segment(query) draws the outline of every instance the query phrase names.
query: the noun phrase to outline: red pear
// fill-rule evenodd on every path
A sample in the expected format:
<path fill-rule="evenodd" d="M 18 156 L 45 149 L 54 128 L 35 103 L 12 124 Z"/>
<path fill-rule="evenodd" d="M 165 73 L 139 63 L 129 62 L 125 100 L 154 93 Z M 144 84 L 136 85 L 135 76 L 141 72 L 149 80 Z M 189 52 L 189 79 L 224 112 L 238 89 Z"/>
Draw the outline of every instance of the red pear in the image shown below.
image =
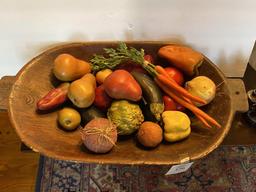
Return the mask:
<path fill-rule="evenodd" d="M 106 92 L 109 96 L 115 99 L 126 99 L 132 101 L 137 101 L 141 99 L 142 95 L 142 91 L 140 86 L 130 73 L 125 70 L 116 70 L 112 73 L 104 80 L 103 85 Z"/>

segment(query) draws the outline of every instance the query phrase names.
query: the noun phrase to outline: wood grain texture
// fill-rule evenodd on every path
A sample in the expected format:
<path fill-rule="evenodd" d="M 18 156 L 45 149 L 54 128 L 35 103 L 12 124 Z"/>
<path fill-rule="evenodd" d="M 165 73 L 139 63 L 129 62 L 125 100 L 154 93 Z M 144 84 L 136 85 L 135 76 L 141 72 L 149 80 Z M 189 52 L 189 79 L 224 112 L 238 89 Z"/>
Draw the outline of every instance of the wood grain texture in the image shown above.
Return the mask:
<path fill-rule="evenodd" d="M 256 138 L 255 140 L 256 134 L 256 130 L 255 128 L 248 125 L 244 118 L 244 114 L 242 113 L 237 113 L 234 118 L 234 120 L 232 123 L 232 125 L 228 135 L 227 136 L 224 140 L 222 144 L 225 145 L 255 145 L 256 143 Z"/>
<path fill-rule="evenodd" d="M 248 111 L 249 107 L 248 99 L 246 89 L 244 83 L 241 79 L 229 78 L 227 80 L 228 85 L 230 89 L 230 91 L 232 98 L 232 106 L 236 112 L 244 112 Z"/>
<path fill-rule="evenodd" d="M 9 96 L 12 86 L 14 83 L 16 79 L 16 77 L 14 76 L 5 76 L 0 79 L 0 110 L 4 111 L 7 110 L 8 106 L 8 102 Z"/>
<path fill-rule="evenodd" d="M 64 53 L 69 53 L 80 59 L 88 60 L 94 53 L 101 54 L 104 47 L 114 47 L 118 44 L 114 42 L 105 43 L 107 42 L 98 43 L 93 42 L 89 43 L 77 43 L 58 46 L 45 52 L 32 60 L 21 70 L 13 87 L 9 100 L 9 113 L 12 124 L 23 142 L 32 149 L 45 155 L 59 159 L 69 160 L 82 162 L 136 164 L 178 164 L 186 156 L 192 160 L 200 158 L 206 155 L 215 149 L 221 143 L 228 132 L 232 121 L 234 112 L 232 106 L 230 91 L 228 87 L 226 79 L 217 67 L 209 61 L 206 57 L 200 69 L 200 74 L 210 77 L 218 85 L 218 92 L 213 102 L 203 109 L 223 125 L 221 129 L 214 129 L 208 130 L 204 129 L 199 126 L 195 127 L 189 138 L 183 141 L 172 144 L 162 144 L 157 148 L 153 150 L 146 150 L 137 146 L 136 142 L 133 138 L 125 139 L 119 139 L 116 147 L 110 153 L 102 155 L 92 154 L 83 147 L 79 131 L 68 133 L 58 128 L 56 122 L 56 110 L 48 113 L 41 114 L 37 112 L 35 107 L 36 101 L 46 93 L 58 83 L 52 74 L 52 64 L 57 55 Z M 129 44 L 136 48 L 144 48 L 145 52 L 153 55 L 157 62 L 159 61 L 156 54 L 158 49 L 165 44 L 162 42 L 130 42 Z"/>
<path fill-rule="evenodd" d="M 241 113 L 237 113 L 234 118 L 234 120 L 232 123 L 231 129 L 228 135 L 223 142 L 223 144 L 228 145 L 234 145 L 232 144 L 241 145 L 247 145 L 256 144 L 256 131 L 255 127 L 250 126 L 246 120 L 245 119 L 245 114 Z M 256 79 L 256 72 L 248 63 L 246 70 L 243 80 L 245 87 L 246 91 L 248 91 L 256 88 L 256 83 L 255 85 Z M 236 89 L 234 86 L 234 90 Z"/>
<path fill-rule="evenodd" d="M 0 191 L 7 192 L 30 192 L 35 191 L 35 184 L 38 164 L 39 158 L 39 154 L 35 153 L 25 153 L 20 151 L 20 140 L 11 126 L 9 120 L 8 116 L 6 112 L 0 112 L 0 171 Z"/>

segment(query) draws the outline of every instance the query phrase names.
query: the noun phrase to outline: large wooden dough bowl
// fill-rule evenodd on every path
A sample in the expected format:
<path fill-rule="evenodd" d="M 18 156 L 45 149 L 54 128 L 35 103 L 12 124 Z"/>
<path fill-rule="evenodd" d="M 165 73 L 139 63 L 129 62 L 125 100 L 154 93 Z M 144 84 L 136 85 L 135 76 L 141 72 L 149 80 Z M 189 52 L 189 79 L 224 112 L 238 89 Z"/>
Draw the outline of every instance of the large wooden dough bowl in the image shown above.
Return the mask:
<path fill-rule="evenodd" d="M 55 112 L 40 114 L 36 111 L 35 105 L 38 99 L 48 92 L 53 87 L 54 79 L 52 72 L 53 61 L 60 53 L 69 53 L 81 59 L 89 60 L 95 53 L 99 54 L 103 53 L 103 48 L 108 47 L 115 47 L 119 42 L 89 42 L 87 43 L 72 43 L 58 46 L 48 50 L 33 59 L 24 66 L 17 76 L 17 79 L 12 88 L 9 100 L 9 113 L 12 124 L 23 142 L 32 149 L 44 155 L 58 159 L 82 162 L 121 164 L 169 164 L 176 164 L 186 160 L 193 160 L 201 158 L 205 156 L 219 146 L 228 132 L 235 112 L 232 106 L 232 98 L 227 84 L 227 80 L 219 69 L 210 60 L 205 57 L 203 64 L 200 69 L 200 75 L 205 75 L 212 79 L 218 85 L 217 95 L 213 102 L 207 106 L 204 110 L 222 124 L 222 129 L 214 129 L 210 130 L 198 128 L 194 128 L 189 138 L 183 141 L 172 144 L 163 143 L 158 147 L 152 150 L 147 150 L 137 146 L 136 140 L 131 138 L 125 139 L 119 139 L 117 145 L 110 153 L 104 154 L 95 154 L 91 153 L 83 147 L 79 131 L 71 132 L 66 132 L 58 128 L 56 121 L 57 113 Z M 164 42 L 128 42 L 128 44 L 136 48 L 143 48 L 145 52 L 151 54 L 156 58 L 157 50 L 166 43 Z"/>

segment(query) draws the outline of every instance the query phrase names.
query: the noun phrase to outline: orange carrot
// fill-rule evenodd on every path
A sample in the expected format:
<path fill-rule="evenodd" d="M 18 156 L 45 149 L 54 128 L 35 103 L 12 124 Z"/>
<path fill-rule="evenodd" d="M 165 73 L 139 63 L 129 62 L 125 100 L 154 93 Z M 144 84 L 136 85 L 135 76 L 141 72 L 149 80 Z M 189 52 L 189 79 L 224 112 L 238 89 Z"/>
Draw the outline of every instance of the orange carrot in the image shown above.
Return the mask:
<path fill-rule="evenodd" d="M 199 101 L 198 102 L 203 104 L 207 103 L 202 99 L 198 97 L 191 95 L 189 92 L 179 85 L 171 78 L 170 77 L 169 75 L 162 66 L 156 65 L 158 66 L 155 66 L 156 73 L 157 72 L 160 74 L 157 76 L 162 75 L 164 76 L 174 83 L 172 83 L 173 85 L 173 86 L 171 85 L 172 88 L 176 90 L 180 93 L 182 94 L 181 91 L 184 93 L 185 93 L 185 95 L 195 101 Z M 173 87 L 175 86 L 179 89 L 181 90 L 179 91 L 175 88 Z M 165 81 L 164 83 L 170 84 L 171 83 L 167 83 L 165 79 L 164 81 Z M 164 77 L 159 77 L 162 78 Z M 189 95 L 191 96 L 188 96 Z"/>
<path fill-rule="evenodd" d="M 171 79 L 169 75 L 162 66 L 156 65 L 158 66 L 155 66 L 156 73 L 157 72 L 165 76 L 171 80 L 176 83 L 172 78 Z M 194 115 L 206 126 L 206 127 L 211 128 L 211 127 L 203 117 L 197 114 Z M 182 96 L 183 99 L 189 103 L 193 105 L 193 104 L 190 99 L 189 99 L 184 96 Z"/>
<path fill-rule="evenodd" d="M 183 100 L 187 101 L 188 103 L 193 104 L 192 101 L 184 96 L 182 96 Z"/>
<path fill-rule="evenodd" d="M 196 113 L 195 114 L 195 115 L 206 127 L 211 128 L 211 127 L 203 117 Z M 183 96 L 182 97 L 183 99 L 189 103 L 193 105 L 194 105 L 192 101 L 189 99 Z"/>
<path fill-rule="evenodd" d="M 187 90 L 180 86 L 176 83 L 173 82 L 173 81 L 161 74 L 160 74 L 158 75 L 157 75 L 156 79 L 163 83 L 164 85 L 168 86 L 168 87 L 173 89 L 179 93 L 194 101 L 204 104 L 206 104 L 206 101 L 200 98 L 189 93 Z"/>
<path fill-rule="evenodd" d="M 208 128 L 212 128 L 211 125 L 209 125 L 205 119 L 201 116 L 197 114 L 194 115 Z"/>
<path fill-rule="evenodd" d="M 162 66 L 158 65 L 156 65 L 155 68 L 156 72 L 158 72 L 158 73 L 163 75 L 167 77 L 171 80 L 176 83 L 172 78 L 171 79 L 169 75 Z M 197 114 L 194 115 L 206 126 L 206 127 L 211 128 L 211 127 L 203 117 Z M 183 99 L 189 103 L 193 105 L 193 104 L 190 99 L 189 99 L 184 96 L 182 96 Z"/>
<path fill-rule="evenodd" d="M 156 73 L 157 71 L 160 75 L 161 74 L 173 80 L 175 82 L 172 78 L 170 78 L 170 76 L 169 75 L 163 67 L 159 65 L 156 65 L 155 67 Z"/>
<path fill-rule="evenodd" d="M 214 125 L 220 128 L 221 126 L 217 121 L 201 110 L 195 106 L 187 102 L 183 99 L 179 97 L 174 93 L 167 88 L 165 84 L 163 84 L 160 80 L 156 79 L 156 82 L 162 90 L 172 98 L 178 103 L 190 110 L 195 114 L 199 115 L 200 116 Z"/>

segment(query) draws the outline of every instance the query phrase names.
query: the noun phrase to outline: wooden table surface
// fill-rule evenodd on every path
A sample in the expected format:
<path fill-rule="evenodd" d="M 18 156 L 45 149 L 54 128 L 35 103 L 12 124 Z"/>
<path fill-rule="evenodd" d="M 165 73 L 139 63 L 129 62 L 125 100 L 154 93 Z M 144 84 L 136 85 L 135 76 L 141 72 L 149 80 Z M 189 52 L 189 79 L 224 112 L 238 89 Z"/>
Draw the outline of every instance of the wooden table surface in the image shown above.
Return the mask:
<path fill-rule="evenodd" d="M 34 191 L 38 165 L 39 159 L 39 154 L 28 151 L 25 152 L 20 150 L 20 140 L 15 131 L 11 126 L 9 120 L 7 112 L 0 111 L 0 191 L 7 192 L 30 192 Z"/>
<path fill-rule="evenodd" d="M 35 191 L 35 184 L 39 159 L 39 153 L 33 153 L 30 151 L 21 151 L 20 149 L 21 143 L 19 138 L 10 123 L 6 109 L 6 104 L 10 88 L 15 79 L 14 77 L 3 77 L 0 82 L 0 88 L 1 86 L 0 95 L 0 156 L 0 191 L 9 192 L 30 192 Z"/>
<path fill-rule="evenodd" d="M 242 113 L 238 113 L 235 117 L 229 133 L 225 139 L 223 143 L 223 144 L 234 145 L 243 145 L 256 144 L 256 127 L 250 127 L 244 119 Z M 252 68 L 250 64 L 248 64 L 243 78 L 242 79 L 244 83 L 246 91 L 248 91 L 252 89 L 256 89 L 256 83 L 255 85 L 256 79 L 256 71 Z"/>

